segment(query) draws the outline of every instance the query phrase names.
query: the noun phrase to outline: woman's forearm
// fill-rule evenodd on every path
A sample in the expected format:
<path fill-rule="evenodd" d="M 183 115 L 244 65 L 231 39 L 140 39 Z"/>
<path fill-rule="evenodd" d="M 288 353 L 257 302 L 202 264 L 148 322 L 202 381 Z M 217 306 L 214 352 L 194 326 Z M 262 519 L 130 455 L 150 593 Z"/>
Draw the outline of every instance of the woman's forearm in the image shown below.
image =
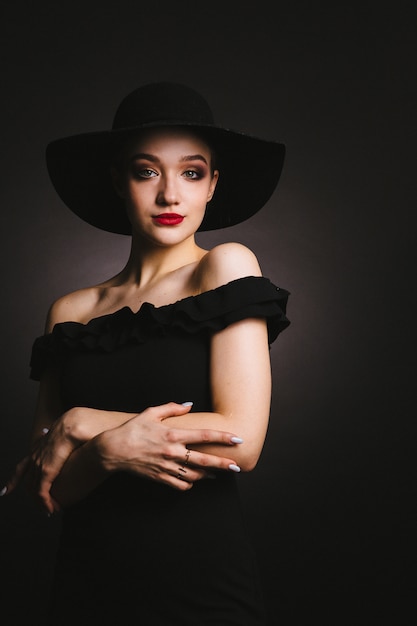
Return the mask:
<path fill-rule="evenodd" d="M 62 435 L 75 442 L 84 443 L 103 432 L 121 425 L 136 415 L 136 413 L 130 413 L 97 409 L 86 407 L 73 407 L 61 416 L 59 421 Z"/>

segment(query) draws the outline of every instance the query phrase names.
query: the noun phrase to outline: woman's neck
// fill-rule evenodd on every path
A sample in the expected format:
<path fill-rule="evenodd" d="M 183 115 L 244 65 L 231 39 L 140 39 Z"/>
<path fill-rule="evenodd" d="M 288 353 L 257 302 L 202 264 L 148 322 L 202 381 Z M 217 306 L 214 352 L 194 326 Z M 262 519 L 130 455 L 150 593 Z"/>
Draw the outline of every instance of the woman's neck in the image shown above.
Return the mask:
<path fill-rule="evenodd" d="M 122 282 L 134 284 L 140 287 L 145 287 L 157 281 L 182 267 L 199 262 L 207 252 L 196 244 L 194 237 L 191 237 L 186 240 L 179 243 L 174 246 L 153 246 L 145 242 L 132 238 L 130 255 L 126 265 L 120 275 Z"/>

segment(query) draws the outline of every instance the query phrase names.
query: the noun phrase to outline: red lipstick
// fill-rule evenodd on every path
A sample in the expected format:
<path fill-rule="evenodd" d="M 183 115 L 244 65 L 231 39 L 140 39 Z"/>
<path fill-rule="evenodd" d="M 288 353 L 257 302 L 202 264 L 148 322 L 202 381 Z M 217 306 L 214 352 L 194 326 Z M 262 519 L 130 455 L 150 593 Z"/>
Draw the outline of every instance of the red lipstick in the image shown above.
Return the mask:
<path fill-rule="evenodd" d="M 184 217 L 184 216 L 178 214 L 172 213 L 164 213 L 153 217 L 154 221 L 155 221 L 160 224 L 170 226 L 179 224 L 183 221 Z"/>

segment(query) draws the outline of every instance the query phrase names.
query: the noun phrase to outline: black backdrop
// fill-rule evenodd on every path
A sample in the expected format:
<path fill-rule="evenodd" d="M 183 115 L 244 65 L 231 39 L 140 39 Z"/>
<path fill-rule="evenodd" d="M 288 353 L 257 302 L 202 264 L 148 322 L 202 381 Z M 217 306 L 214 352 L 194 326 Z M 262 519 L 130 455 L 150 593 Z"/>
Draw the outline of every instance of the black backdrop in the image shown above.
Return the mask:
<path fill-rule="evenodd" d="M 273 624 L 346 626 L 415 623 L 408 610 L 415 590 L 413 540 L 415 522 L 411 470 L 415 443 L 413 405 L 414 346 L 411 327 L 415 280 L 414 246 L 416 109 L 416 21 L 412 2 L 267 3 L 215 2 L 116 2 L 32 2 L 2 3 L 1 190 L 1 361 L 0 480 L 5 480 L 15 461 L 24 453 L 36 398 L 36 384 L 28 379 L 28 362 L 33 339 L 42 333 L 48 304 L 67 291 L 102 280 L 121 268 L 128 252 L 128 238 L 100 232 L 82 222 L 61 204 L 48 181 L 43 152 L 47 141 L 66 134 L 108 128 L 121 97 L 140 84 L 152 80 L 181 80 L 200 90 L 212 104 L 218 122 L 287 143 L 287 158 L 279 189 L 260 213 L 241 226 L 199 236 L 203 247 L 234 239 L 252 247 L 266 276 L 291 292 L 288 313 L 292 323 L 271 350 L 275 380 L 270 430 L 258 471 L 240 478 L 250 528 L 258 550 Z M 59 522 L 35 511 L 22 491 L 0 501 L 3 614 L 3 626 L 41 622 Z M 186 578 L 186 553 L 183 563 L 171 564 Z"/>

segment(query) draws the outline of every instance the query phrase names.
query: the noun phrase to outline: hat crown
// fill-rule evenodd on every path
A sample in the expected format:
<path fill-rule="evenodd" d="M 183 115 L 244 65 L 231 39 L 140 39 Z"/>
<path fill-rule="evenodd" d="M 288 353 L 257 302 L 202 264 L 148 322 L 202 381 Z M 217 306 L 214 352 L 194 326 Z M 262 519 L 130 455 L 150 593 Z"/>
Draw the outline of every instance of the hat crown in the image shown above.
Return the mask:
<path fill-rule="evenodd" d="M 212 112 L 206 100 L 197 92 L 189 87 L 175 83 L 163 82 L 165 83 L 152 83 L 138 88 L 127 95 L 120 104 L 116 112 L 112 126 L 113 130 L 140 126 L 178 123 L 182 124 L 213 125 L 214 121 Z"/>

